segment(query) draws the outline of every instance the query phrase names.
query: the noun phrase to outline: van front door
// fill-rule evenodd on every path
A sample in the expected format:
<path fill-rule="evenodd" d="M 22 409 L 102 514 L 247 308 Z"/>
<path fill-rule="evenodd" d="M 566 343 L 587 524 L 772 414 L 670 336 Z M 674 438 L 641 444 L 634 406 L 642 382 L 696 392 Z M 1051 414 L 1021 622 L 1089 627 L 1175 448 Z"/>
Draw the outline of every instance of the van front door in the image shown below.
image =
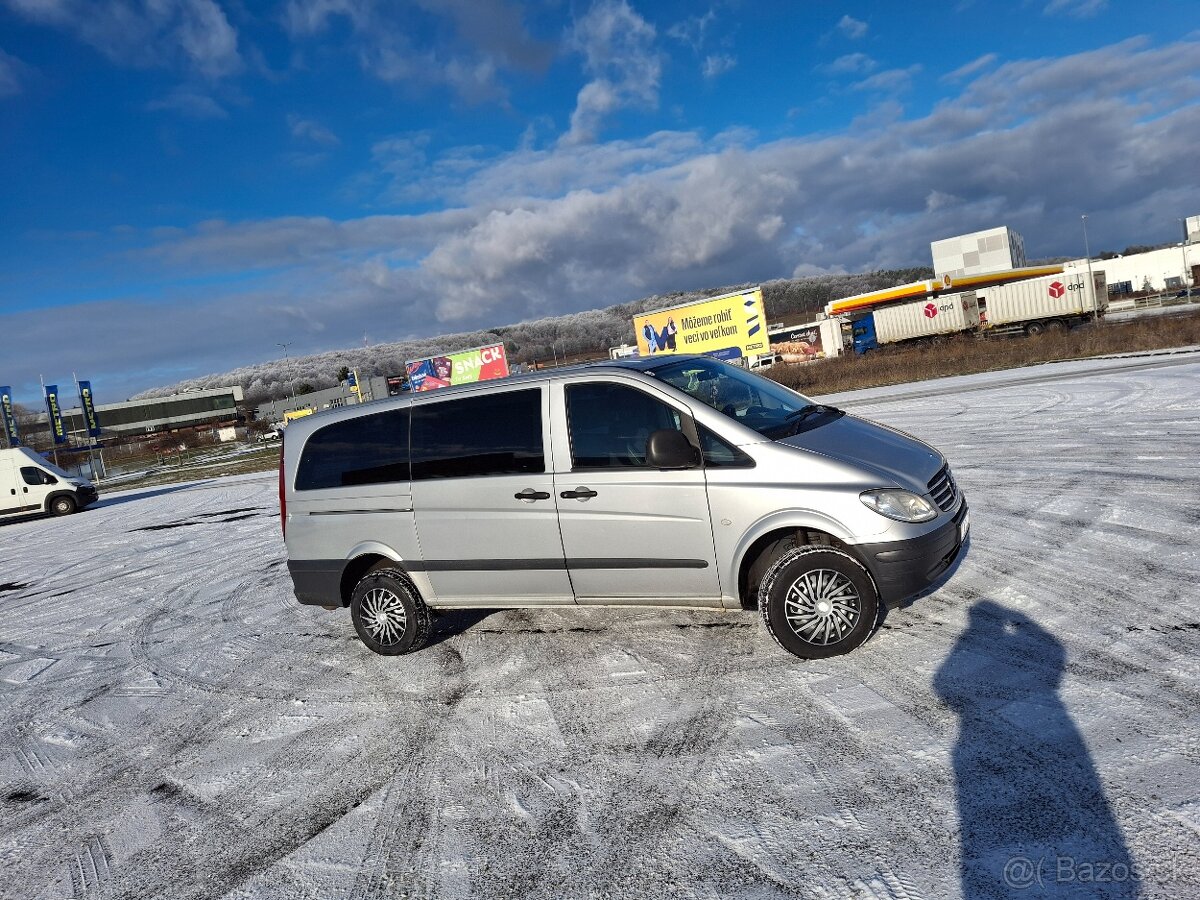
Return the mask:
<path fill-rule="evenodd" d="M 528 605 L 573 603 L 573 596 L 564 561 L 550 467 L 547 382 L 459 397 L 418 399 L 412 407 L 411 428 L 412 492 L 422 559 L 438 603 L 450 605 Z"/>
<path fill-rule="evenodd" d="M 570 467 L 560 464 L 555 479 L 560 527 L 567 564 L 578 604 L 625 602 L 720 606 L 721 589 L 717 569 L 704 469 L 660 471 L 646 465 L 646 442 L 651 432 L 665 428 L 683 430 L 689 413 L 634 385 L 598 379 L 557 385 L 556 407 L 565 413 L 569 445 L 556 456 Z"/>

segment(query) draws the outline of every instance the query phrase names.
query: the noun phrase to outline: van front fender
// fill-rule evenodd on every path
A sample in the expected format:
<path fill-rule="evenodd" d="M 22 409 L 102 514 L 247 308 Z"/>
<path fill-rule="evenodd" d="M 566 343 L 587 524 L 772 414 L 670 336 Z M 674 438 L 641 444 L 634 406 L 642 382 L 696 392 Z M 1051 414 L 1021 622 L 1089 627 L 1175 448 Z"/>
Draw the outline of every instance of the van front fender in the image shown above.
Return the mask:
<path fill-rule="evenodd" d="M 852 543 L 853 534 L 842 522 L 820 511 L 808 509 L 786 509 L 772 512 L 753 523 L 743 534 L 736 545 L 730 564 L 730 569 L 726 574 L 727 584 L 734 586 L 734 593 L 739 582 L 739 575 L 748 552 L 761 539 L 774 532 L 791 531 L 806 529 L 824 532 L 846 544 Z"/>

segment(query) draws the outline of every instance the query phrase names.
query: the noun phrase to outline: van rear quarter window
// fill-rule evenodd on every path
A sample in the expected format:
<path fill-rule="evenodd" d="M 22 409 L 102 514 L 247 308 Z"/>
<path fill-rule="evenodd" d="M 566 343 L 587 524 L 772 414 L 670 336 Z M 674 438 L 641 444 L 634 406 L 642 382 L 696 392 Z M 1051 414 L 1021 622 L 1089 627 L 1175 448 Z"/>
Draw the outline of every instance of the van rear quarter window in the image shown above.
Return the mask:
<path fill-rule="evenodd" d="M 484 395 L 415 404 L 412 411 L 412 476 L 414 480 L 457 477 L 541 473 L 545 472 L 542 414 L 542 388 L 491 392 Z"/>
<path fill-rule="evenodd" d="M 298 491 L 408 481 L 410 477 L 408 447 L 408 426 L 409 412 L 407 408 L 348 419 L 330 424 L 313 433 L 304 447 L 298 466 L 295 486 Z"/>

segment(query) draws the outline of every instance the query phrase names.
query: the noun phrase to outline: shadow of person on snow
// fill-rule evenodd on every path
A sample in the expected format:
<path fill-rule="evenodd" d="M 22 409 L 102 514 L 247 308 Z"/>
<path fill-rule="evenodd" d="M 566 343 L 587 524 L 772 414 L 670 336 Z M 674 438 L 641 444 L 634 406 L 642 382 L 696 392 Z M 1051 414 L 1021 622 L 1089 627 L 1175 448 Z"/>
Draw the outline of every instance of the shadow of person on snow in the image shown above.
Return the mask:
<path fill-rule="evenodd" d="M 953 755 L 960 825 L 962 887 L 965 900 L 1015 896 L 1131 898 L 1139 896 L 1138 874 L 1083 739 L 1058 694 L 1067 656 L 1062 644 L 1030 618 L 987 599 L 970 609 L 969 625 L 937 672 L 932 685 L 940 698 L 959 715 L 959 732 Z"/>

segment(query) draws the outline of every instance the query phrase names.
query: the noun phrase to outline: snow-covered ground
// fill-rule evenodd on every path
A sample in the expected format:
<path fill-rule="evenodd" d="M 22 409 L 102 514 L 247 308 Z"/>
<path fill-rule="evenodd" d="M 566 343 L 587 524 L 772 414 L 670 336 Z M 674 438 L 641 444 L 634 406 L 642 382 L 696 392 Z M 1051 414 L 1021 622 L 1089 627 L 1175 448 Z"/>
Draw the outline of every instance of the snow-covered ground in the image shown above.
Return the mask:
<path fill-rule="evenodd" d="M 284 564 L 271 474 L 112 494 L 80 516 L 0 524 L 0 897 L 345 898 L 401 896 L 934 898 L 1200 896 L 1200 414 L 1200 353 L 1060 365 L 876 390 L 842 398 L 856 412 L 927 438 L 948 456 L 972 506 L 972 552 L 948 587 L 891 615 L 869 643 L 849 656 L 811 664 L 788 657 L 765 635 L 754 613 L 612 610 L 517 611 L 443 616 L 434 645 L 408 658 L 374 657 L 356 640 L 348 615 L 295 604 Z"/>

